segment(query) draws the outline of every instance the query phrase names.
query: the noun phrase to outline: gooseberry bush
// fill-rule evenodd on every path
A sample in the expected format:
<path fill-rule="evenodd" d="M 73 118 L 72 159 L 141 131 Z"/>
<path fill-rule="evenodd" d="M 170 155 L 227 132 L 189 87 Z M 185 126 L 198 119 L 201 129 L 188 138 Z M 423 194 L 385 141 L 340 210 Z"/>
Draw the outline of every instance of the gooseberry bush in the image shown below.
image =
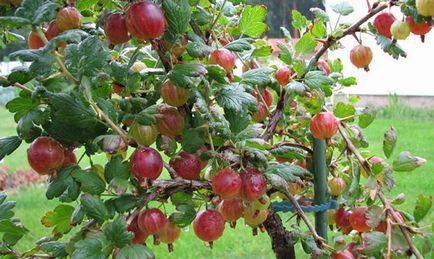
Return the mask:
<path fill-rule="evenodd" d="M 294 247 L 298 242 L 306 253 L 323 258 L 395 257 L 414 256 L 420 259 L 431 250 L 430 240 L 425 228 L 419 224 L 431 207 L 432 197 L 418 196 L 413 213 L 400 210 L 394 206 L 403 202 L 405 196 L 391 197 L 388 193 L 395 185 L 394 174 L 414 170 L 426 161 L 406 151 L 393 155 L 398 132 L 392 127 L 384 134 L 383 155 L 370 152 L 362 131 L 376 118 L 373 109 L 356 110 L 353 101 L 330 104 L 330 97 L 344 88 L 357 84 L 355 77 L 344 75 L 341 59 L 328 60 L 326 52 L 342 47 L 339 40 L 352 35 L 359 44 L 345 56 L 357 67 L 366 69 L 374 58 L 370 48 L 380 48 L 396 59 L 407 55 L 397 43 L 412 34 L 423 36 L 430 31 L 433 21 L 433 0 L 367 1 L 369 11 L 353 24 L 331 24 L 327 13 L 317 8 L 311 9 L 315 18 L 311 21 L 294 9 L 292 13 L 292 24 L 301 37 L 294 41 L 287 28 L 282 28 L 284 39 L 278 44 L 279 57 L 272 57 L 273 48 L 262 37 L 266 30 L 264 6 L 251 6 L 242 1 L 176 0 L 146 1 L 97 1 L 25 0 L 21 1 L 1 1 L 1 32 L 4 43 L 27 39 L 29 48 L 13 52 L 9 57 L 29 63 L 0 78 L 2 87 L 16 87 L 18 96 L 5 105 L 17 123 L 17 135 L 0 138 L 0 159 L 11 154 L 24 142 L 31 143 L 27 155 L 30 166 L 47 180 L 46 198 L 62 203 L 42 217 L 42 225 L 53 229 L 51 236 L 43 237 L 29 251 L 17 251 L 14 247 L 29 231 L 13 214 L 14 203 L 2 193 L 0 197 L 0 253 L 8 258 L 24 257 L 121 258 L 154 258 L 153 251 L 145 245 L 167 243 L 171 252 L 187 226 L 192 228 L 197 238 L 210 246 L 240 224 L 251 226 L 254 236 L 259 230 L 268 232 L 276 258 L 295 258 Z M 353 9 L 349 3 L 342 2 L 331 7 L 341 16 L 352 15 Z M 326 209 L 316 211 L 314 228 L 308 210 L 326 204 Z M 375 37 L 379 46 L 361 45 L 364 37 Z M 94 163 L 94 157 L 106 153 L 106 164 Z M 30 28 L 30 35 L 17 35 L 16 28 Z M 292 205 L 292 213 L 278 208 L 281 204 Z M 327 225 L 332 230 L 333 238 L 327 239 Z M 397 17 L 389 13 L 391 9 L 401 12 Z M 91 166 L 86 168 L 83 161 L 89 161 Z M 291 219 L 283 223 L 281 216 Z"/>

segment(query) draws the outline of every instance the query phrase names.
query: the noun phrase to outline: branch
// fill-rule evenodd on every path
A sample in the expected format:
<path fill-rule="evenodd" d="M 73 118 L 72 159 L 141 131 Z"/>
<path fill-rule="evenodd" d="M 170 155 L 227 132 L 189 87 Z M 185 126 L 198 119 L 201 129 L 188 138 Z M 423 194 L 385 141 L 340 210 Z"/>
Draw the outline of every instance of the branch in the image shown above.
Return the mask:
<path fill-rule="evenodd" d="M 198 35 L 207 45 L 208 41 L 202 32 L 200 28 L 197 24 L 192 18 L 190 21 L 190 25 L 192 28 L 193 32 L 197 35 Z"/>
<path fill-rule="evenodd" d="M 266 220 L 263 224 L 267 231 L 267 232 L 271 239 L 272 243 L 272 248 L 275 254 L 277 259 L 296 259 L 294 245 L 292 239 L 291 233 L 287 231 L 284 227 L 281 219 L 277 213 L 271 210 Z"/>
<path fill-rule="evenodd" d="M 164 166 L 169 173 L 172 179 L 175 179 L 180 178 L 176 171 L 168 164 L 166 163 L 164 163 Z"/>
<path fill-rule="evenodd" d="M 351 140 L 348 136 L 345 131 L 344 124 L 341 123 L 339 126 L 339 131 L 347 145 L 347 149 L 353 154 L 355 155 L 360 164 L 365 170 L 369 174 L 367 175 L 372 175 L 372 171 L 370 166 L 368 162 L 363 157 L 358 150 L 354 145 Z M 378 190 L 377 194 L 385 209 L 386 209 L 386 213 L 388 217 L 392 218 L 394 222 L 400 223 L 401 221 L 393 208 L 390 203 L 385 196 L 381 189 Z M 413 253 L 418 259 L 422 259 L 423 257 L 416 247 L 408 230 L 408 226 L 402 224 L 398 224 L 410 248 Z"/>

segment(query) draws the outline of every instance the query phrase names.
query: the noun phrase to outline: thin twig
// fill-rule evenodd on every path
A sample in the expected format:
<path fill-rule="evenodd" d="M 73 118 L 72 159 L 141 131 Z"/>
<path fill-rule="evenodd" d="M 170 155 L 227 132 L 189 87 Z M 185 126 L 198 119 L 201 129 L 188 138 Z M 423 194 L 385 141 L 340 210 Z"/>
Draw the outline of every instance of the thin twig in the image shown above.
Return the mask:
<path fill-rule="evenodd" d="M 179 175 L 177 173 L 169 164 L 165 163 L 164 162 L 164 166 L 169 173 L 172 179 L 180 178 L 179 177 Z"/>
<path fill-rule="evenodd" d="M 294 147 L 302 149 L 310 154 L 313 154 L 313 150 L 310 148 L 298 143 L 286 142 L 281 142 L 277 144 L 272 147 L 275 148 L 283 146 L 287 146 Z"/>
<path fill-rule="evenodd" d="M 392 226 L 390 221 L 391 220 L 387 218 L 386 220 L 387 224 L 387 230 L 386 230 L 388 241 L 387 252 L 386 257 L 387 259 L 391 259 L 392 257 Z"/>
<path fill-rule="evenodd" d="M 94 108 L 98 115 L 100 115 L 105 122 L 117 133 L 122 137 L 126 144 L 127 142 L 128 144 L 128 138 L 127 133 L 113 122 L 109 117 L 109 116 L 104 113 L 105 112 L 101 110 L 96 103 L 91 100 L 89 102 L 93 108 Z"/>
<path fill-rule="evenodd" d="M 209 30 L 211 33 L 212 35 L 212 32 L 211 32 L 213 28 L 217 22 L 221 15 L 223 11 L 225 5 L 227 1 L 228 0 L 224 0 L 222 4 L 221 8 L 218 13 L 216 17 L 210 27 Z"/>

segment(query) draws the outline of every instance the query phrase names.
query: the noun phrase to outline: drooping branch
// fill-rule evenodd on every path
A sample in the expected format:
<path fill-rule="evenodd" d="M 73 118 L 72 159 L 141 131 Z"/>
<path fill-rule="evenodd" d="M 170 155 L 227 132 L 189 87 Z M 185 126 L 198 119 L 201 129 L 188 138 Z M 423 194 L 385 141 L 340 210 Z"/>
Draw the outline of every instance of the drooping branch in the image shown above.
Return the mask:
<path fill-rule="evenodd" d="M 346 125 L 342 123 L 339 126 L 339 132 L 343 138 L 346 143 L 348 149 L 351 153 L 355 155 L 361 166 L 364 168 L 368 175 L 372 175 L 372 170 L 369 164 L 366 160 L 360 153 L 357 148 L 356 148 L 347 134 L 343 125 Z M 386 211 L 387 216 L 395 222 L 400 223 L 401 221 L 388 199 L 385 196 L 380 187 L 377 191 L 377 195 L 382 203 Z M 400 230 L 402 231 L 403 235 L 407 242 L 412 252 L 418 259 L 422 259 L 423 257 L 416 247 L 413 241 L 407 226 L 403 224 L 399 224 Z"/>
<path fill-rule="evenodd" d="M 20 89 L 25 91 L 32 92 L 32 90 L 26 86 L 17 82 L 12 85 Z M 0 76 L 0 80 L 4 81 L 8 81 L 8 79 L 6 77 L 2 76 Z"/>
<path fill-rule="evenodd" d="M 263 224 L 267 232 L 271 239 L 272 243 L 272 248 L 275 254 L 277 259 L 292 259 L 296 258 L 295 253 L 294 245 L 291 237 L 291 233 L 284 228 L 282 221 L 279 215 L 275 212 L 271 210 L 266 220 Z"/>

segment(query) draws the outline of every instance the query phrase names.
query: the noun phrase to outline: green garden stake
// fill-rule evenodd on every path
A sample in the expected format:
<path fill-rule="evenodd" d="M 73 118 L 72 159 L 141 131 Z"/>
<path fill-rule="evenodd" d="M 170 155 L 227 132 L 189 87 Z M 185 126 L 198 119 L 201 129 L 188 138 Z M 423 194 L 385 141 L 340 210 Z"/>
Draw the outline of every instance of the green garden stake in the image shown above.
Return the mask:
<path fill-rule="evenodd" d="M 323 204 L 329 201 L 327 187 L 327 182 L 326 159 L 326 144 L 325 140 L 314 139 L 313 146 L 313 157 L 314 179 L 314 204 Z M 323 211 L 317 212 L 315 214 L 315 228 L 318 234 L 326 240 L 327 240 L 327 210 Z"/>

